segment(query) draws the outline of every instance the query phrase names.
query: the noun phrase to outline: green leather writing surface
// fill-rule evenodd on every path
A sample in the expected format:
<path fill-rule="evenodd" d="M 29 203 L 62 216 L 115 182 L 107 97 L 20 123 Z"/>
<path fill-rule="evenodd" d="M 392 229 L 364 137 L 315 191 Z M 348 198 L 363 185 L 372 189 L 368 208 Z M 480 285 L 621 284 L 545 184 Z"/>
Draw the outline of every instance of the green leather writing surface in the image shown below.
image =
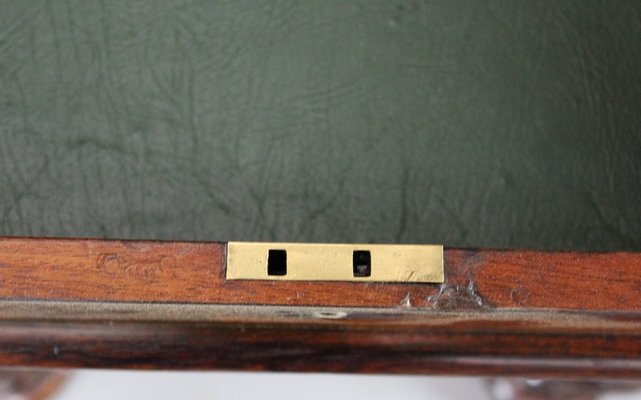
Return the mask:
<path fill-rule="evenodd" d="M 588 249 L 641 249 L 641 3 L 637 1 L 370 1 L 170 2 L 134 1 L 5 1 L 0 2 L 0 234 L 215 240 L 427 242 L 456 246 L 522 247 Z"/>

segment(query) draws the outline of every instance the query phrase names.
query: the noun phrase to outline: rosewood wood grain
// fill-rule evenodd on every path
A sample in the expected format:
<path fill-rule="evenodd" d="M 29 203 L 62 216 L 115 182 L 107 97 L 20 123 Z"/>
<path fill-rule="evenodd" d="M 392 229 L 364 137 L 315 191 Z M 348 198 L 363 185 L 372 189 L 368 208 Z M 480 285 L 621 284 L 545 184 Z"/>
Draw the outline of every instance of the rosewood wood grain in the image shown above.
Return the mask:
<path fill-rule="evenodd" d="M 256 306 L 170 305 L 161 304 L 141 306 L 134 304 L 100 303 L 15 302 L 3 305 L 0 323 L 0 362 L 5 365 L 24 365 L 44 367 L 82 367 L 160 369 L 211 369 L 269 371 L 303 371 L 381 373 L 408 373 L 584 377 L 639 378 L 641 370 L 641 321 L 628 315 L 591 314 L 570 312 L 444 312 L 379 309 Z"/>
<path fill-rule="evenodd" d="M 634 253 L 591 253 L 446 249 L 444 284 L 406 284 L 224 280 L 225 243 L 155 242 L 8 238 L 0 239 L 0 365 L 11 366 L 176 369 L 241 369 L 248 370 L 450 374 L 630 378 L 641 378 L 641 255 Z"/>
<path fill-rule="evenodd" d="M 123 241 L 4 238 L 0 240 L 0 299 L 137 302 L 151 302 L 319 306 L 412 307 L 441 309 L 458 308 L 494 309 L 501 308 L 528 308 L 641 312 L 641 255 L 636 253 L 594 253 L 445 249 L 445 282 L 441 284 L 418 284 L 258 281 L 226 281 L 224 277 L 225 243 Z"/>

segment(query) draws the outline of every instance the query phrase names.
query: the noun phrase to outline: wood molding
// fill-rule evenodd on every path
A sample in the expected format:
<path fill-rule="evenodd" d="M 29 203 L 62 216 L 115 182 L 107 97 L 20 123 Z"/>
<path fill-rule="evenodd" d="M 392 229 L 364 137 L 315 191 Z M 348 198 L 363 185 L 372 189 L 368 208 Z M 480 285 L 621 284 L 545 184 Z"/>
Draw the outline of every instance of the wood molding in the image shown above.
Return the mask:
<path fill-rule="evenodd" d="M 19 366 L 173 369 L 225 369 L 346 372 L 641 378 L 641 254 L 632 253 L 591 253 L 445 249 L 445 283 L 439 284 L 248 281 L 225 281 L 225 243 L 216 243 L 0 238 L 0 365 Z"/>

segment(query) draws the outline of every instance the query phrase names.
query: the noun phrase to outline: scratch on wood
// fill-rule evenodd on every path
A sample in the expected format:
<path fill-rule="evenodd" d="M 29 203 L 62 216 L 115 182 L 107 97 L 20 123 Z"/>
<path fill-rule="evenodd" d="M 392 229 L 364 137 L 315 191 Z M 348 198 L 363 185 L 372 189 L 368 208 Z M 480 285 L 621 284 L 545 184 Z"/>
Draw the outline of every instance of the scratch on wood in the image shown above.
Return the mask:
<path fill-rule="evenodd" d="M 411 294 L 409 291 L 406 296 L 400 301 L 399 306 L 404 307 L 412 307 L 411 298 Z"/>
<path fill-rule="evenodd" d="M 494 306 L 490 304 L 479 294 L 473 281 L 469 281 L 466 286 L 448 283 L 441 284 L 439 291 L 436 295 L 427 297 L 432 309 L 445 310 L 476 310 L 481 311 L 490 309 Z"/>

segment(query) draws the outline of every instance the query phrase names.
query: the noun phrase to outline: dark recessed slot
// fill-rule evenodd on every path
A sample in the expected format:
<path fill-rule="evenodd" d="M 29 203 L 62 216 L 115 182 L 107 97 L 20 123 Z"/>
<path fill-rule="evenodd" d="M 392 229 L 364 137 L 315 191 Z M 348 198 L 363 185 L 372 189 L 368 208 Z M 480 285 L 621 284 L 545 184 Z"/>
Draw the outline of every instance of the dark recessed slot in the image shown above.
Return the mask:
<path fill-rule="evenodd" d="M 354 277 L 367 277 L 371 276 L 371 256 L 370 251 L 358 250 L 353 252 L 353 273 Z"/>
<path fill-rule="evenodd" d="M 268 257 L 268 275 L 273 276 L 283 276 L 287 274 L 287 254 L 285 250 L 269 250 Z"/>

